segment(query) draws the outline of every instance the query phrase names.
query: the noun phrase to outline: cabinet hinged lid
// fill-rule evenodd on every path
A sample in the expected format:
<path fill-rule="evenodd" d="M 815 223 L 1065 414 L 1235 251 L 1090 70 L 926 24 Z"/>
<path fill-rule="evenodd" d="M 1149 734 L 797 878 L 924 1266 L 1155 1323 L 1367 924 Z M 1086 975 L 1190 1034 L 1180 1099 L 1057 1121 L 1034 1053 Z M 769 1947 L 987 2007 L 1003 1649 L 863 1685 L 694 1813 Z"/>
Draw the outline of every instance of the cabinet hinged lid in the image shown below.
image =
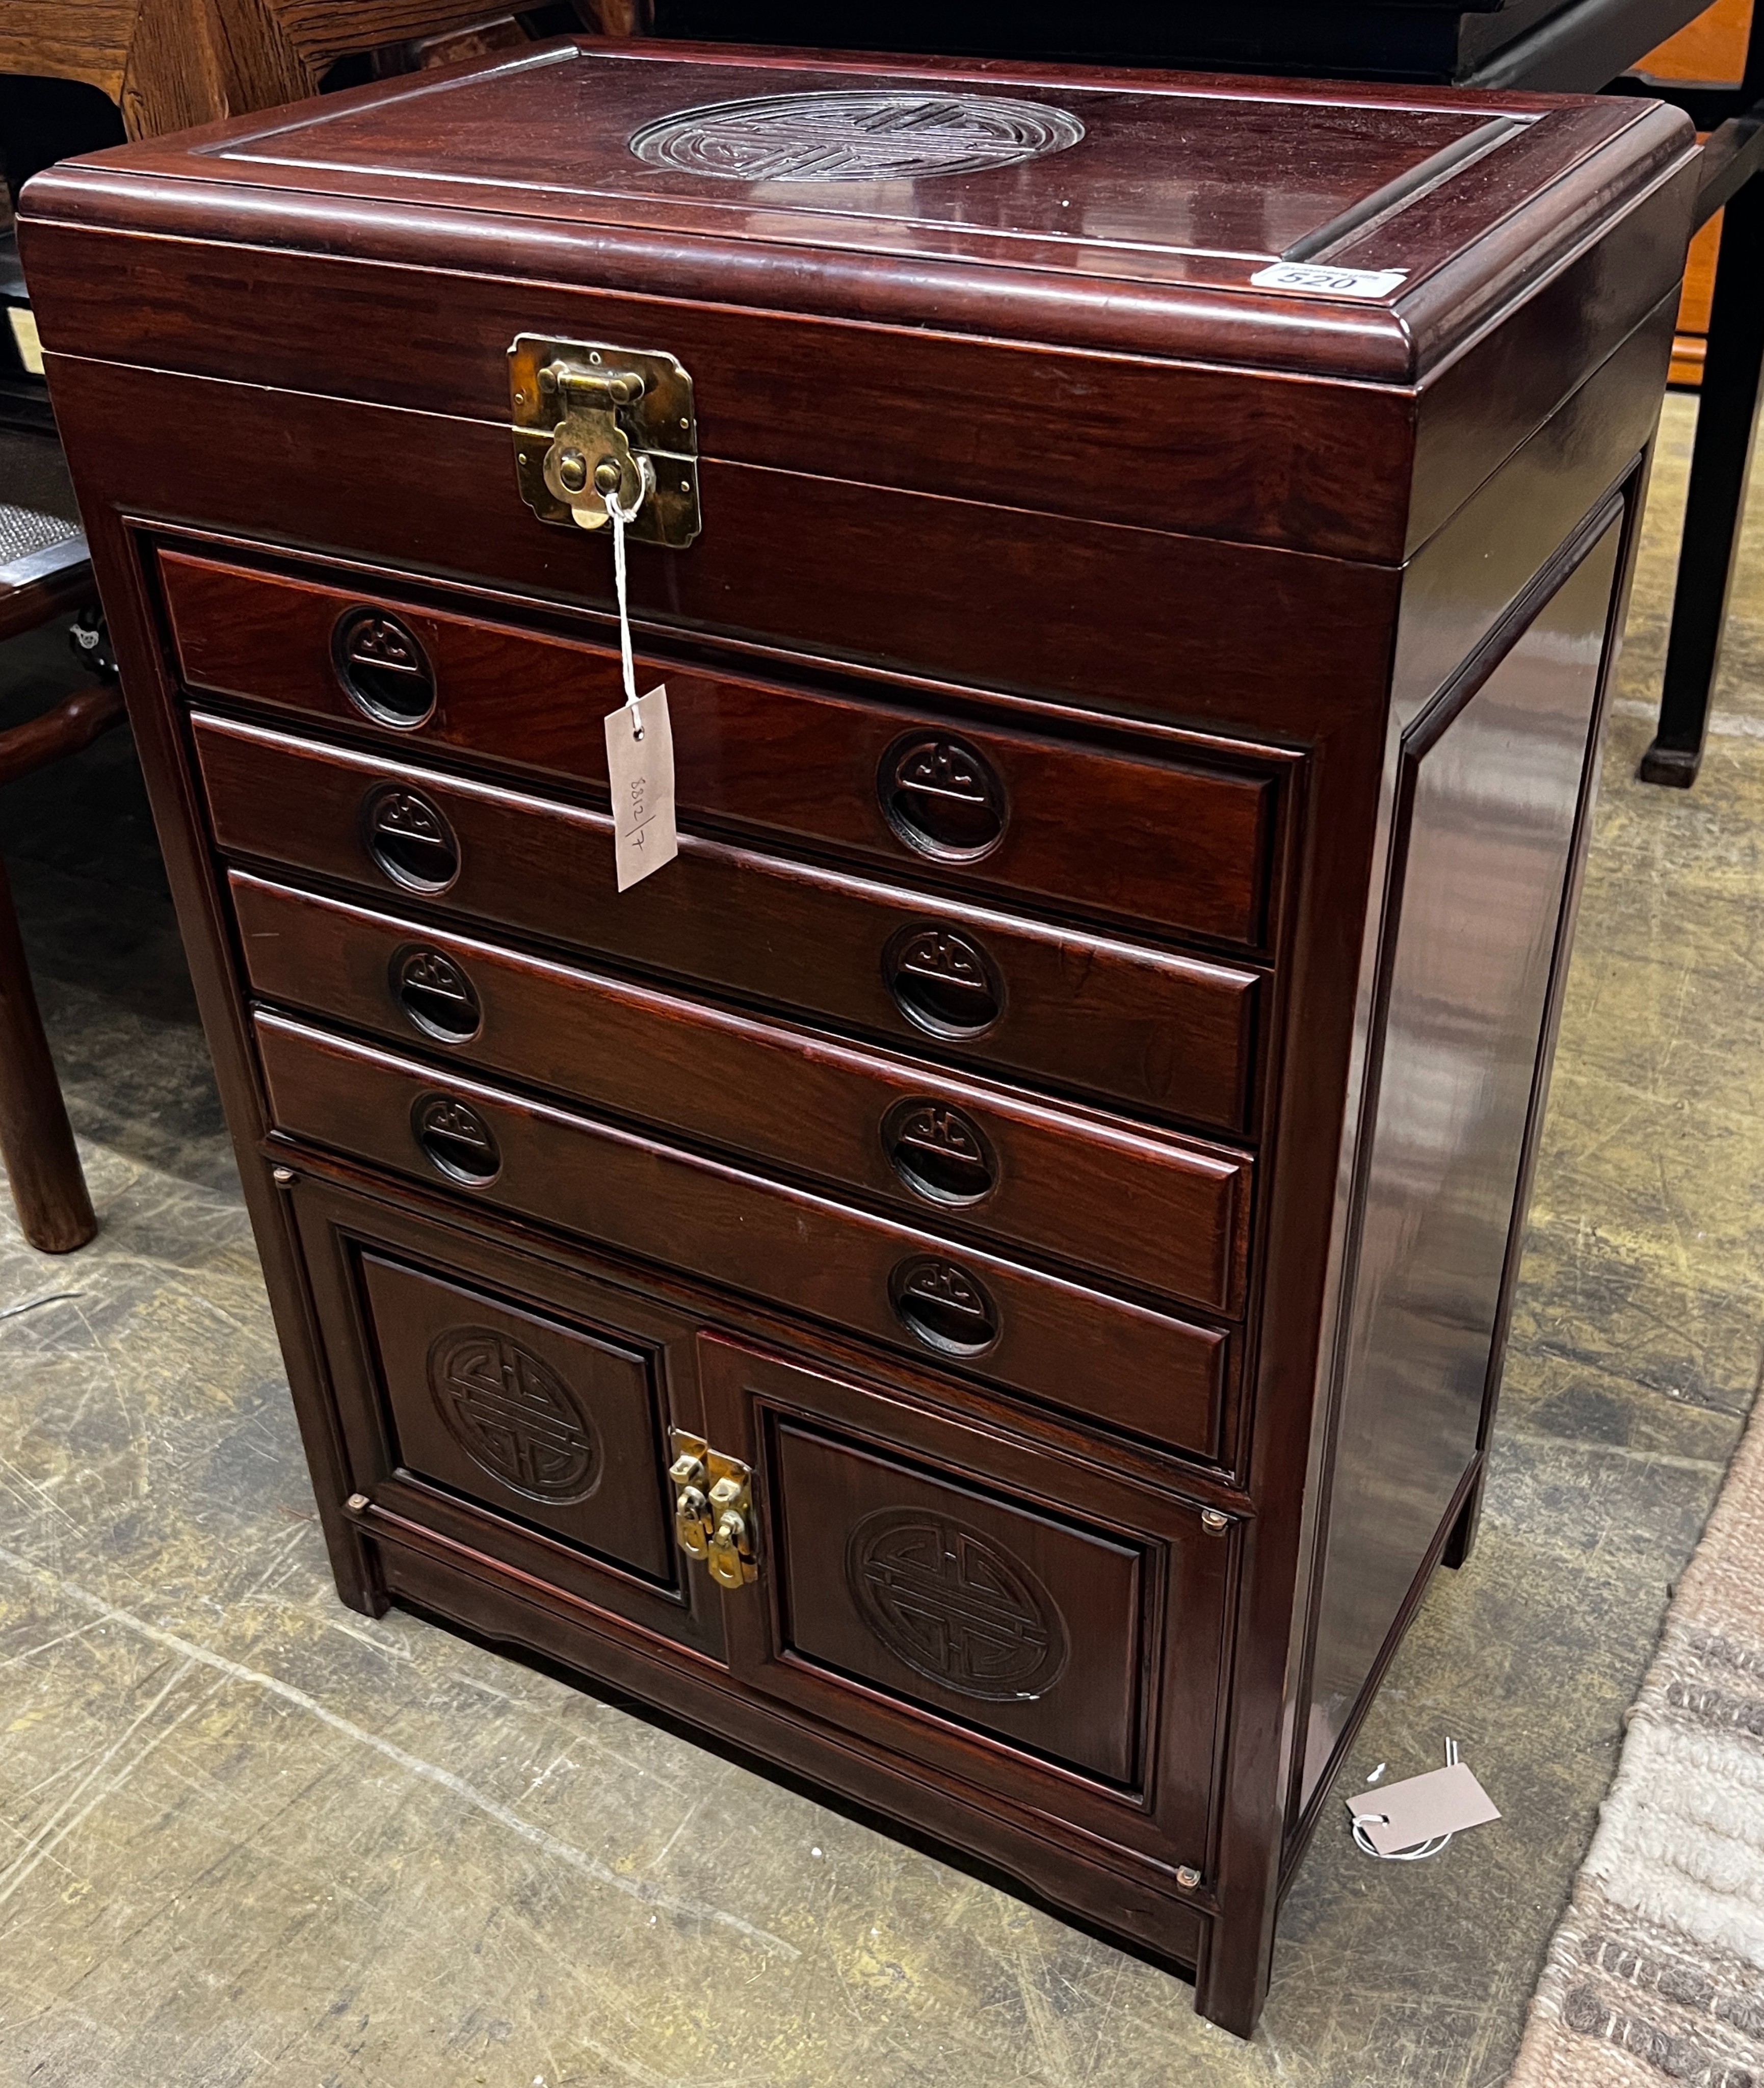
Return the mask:
<path fill-rule="evenodd" d="M 32 186 L 32 214 L 147 231 L 336 251 L 341 227 L 354 257 L 1148 354 L 1412 383 L 1682 163 L 1694 142 L 1685 118 L 1655 103 L 937 61 L 899 62 L 586 40 L 362 90 L 65 165 Z"/>

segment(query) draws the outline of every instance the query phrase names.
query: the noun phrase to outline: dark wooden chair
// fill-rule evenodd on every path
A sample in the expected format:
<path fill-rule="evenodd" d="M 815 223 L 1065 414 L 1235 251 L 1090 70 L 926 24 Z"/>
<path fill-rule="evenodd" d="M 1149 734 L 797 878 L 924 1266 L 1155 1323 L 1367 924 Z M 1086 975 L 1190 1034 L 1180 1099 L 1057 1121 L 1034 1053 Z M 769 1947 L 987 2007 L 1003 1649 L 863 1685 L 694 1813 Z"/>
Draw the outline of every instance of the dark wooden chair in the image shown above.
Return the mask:
<path fill-rule="evenodd" d="M 24 1235 L 39 1250 L 63 1253 L 83 1245 L 97 1229 L 29 974 L 3 862 L 0 860 L 0 1153 Z M 96 598 L 85 541 L 59 445 L 52 435 L 0 427 L 0 640 L 15 636 L 70 612 L 95 610 Z M 104 678 L 34 719 L 0 732 L 0 784 L 82 749 L 123 717 L 122 700 L 113 679 Z M 86 627 L 101 668 L 101 636 L 95 621 Z"/>

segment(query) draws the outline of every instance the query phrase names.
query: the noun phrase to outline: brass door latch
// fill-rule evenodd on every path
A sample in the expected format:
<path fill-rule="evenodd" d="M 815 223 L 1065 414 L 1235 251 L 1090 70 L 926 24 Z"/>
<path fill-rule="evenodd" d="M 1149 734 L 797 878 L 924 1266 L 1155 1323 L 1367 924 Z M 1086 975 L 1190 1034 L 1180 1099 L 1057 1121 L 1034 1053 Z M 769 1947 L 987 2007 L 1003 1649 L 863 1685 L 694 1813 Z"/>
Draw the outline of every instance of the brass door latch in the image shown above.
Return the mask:
<path fill-rule="evenodd" d="M 596 530 L 609 522 L 606 498 L 615 496 L 622 511 L 638 511 L 627 526 L 632 539 L 680 549 L 690 545 L 700 530 L 696 418 L 692 379 L 673 355 L 523 334 L 509 349 L 510 404 L 518 483 L 522 496 L 541 520 Z"/>
<path fill-rule="evenodd" d="M 675 1429 L 670 1440 L 676 1455 L 669 1473 L 675 1488 L 675 1534 L 679 1547 L 690 1557 L 705 1563 L 713 1577 L 724 1588 L 737 1589 L 758 1578 L 750 1470 L 748 1465 L 711 1449 L 703 1438 Z"/>

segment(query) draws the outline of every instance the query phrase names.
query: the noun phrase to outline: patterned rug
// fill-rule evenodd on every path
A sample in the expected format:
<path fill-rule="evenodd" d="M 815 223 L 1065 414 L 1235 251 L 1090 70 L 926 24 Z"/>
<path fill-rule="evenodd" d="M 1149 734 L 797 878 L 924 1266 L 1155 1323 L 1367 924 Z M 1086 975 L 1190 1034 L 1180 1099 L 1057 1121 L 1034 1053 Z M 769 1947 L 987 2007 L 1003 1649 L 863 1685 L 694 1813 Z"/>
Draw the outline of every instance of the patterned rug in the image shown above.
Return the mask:
<path fill-rule="evenodd" d="M 1745 1435 L 1700 1544 L 1672 1601 L 1655 1662 L 1631 1714 L 1621 1758 L 1594 1842 L 1548 1954 L 1510 2088 L 1764 2088 L 1764 1409 Z"/>

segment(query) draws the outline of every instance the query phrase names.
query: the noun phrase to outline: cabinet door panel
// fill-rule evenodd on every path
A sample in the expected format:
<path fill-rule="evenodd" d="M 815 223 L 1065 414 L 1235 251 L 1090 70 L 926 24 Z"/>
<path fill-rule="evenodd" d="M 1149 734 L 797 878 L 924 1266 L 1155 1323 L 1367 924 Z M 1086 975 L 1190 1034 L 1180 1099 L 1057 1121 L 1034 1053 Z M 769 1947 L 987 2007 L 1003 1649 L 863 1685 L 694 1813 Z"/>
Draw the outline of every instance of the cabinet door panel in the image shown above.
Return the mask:
<path fill-rule="evenodd" d="M 399 1463 L 416 1474 L 510 1512 L 660 1581 L 674 1579 L 674 1555 L 660 1478 L 665 1463 L 651 1358 L 639 1350 L 374 1256 L 364 1255 L 360 1265 L 379 1369 L 396 1431 Z"/>
<path fill-rule="evenodd" d="M 721 1651 L 721 1605 L 703 1576 L 690 1575 L 673 1540 L 668 1431 L 700 1425 L 694 1348 L 697 1324 L 572 1268 L 506 1249 L 458 1225 L 440 1223 L 396 1197 L 369 1199 L 303 1174 L 288 1187 L 344 1452 L 349 1490 L 366 1498 L 375 1512 L 656 1633 L 715 1655 Z"/>
<path fill-rule="evenodd" d="M 1074 1462 L 937 1410 L 908 1380 L 852 1380 L 709 1333 L 698 1344 L 707 1432 L 716 1449 L 750 1464 L 755 1580 L 724 1595 L 728 1659 L 740 1680 L 833 1727 L 980 1787 L 1004 1801 L 1067 1819 L 1078 1833 L 1168 1864 L 1204 1866 L 1216 1736 L 1223 1623 L 1236 1554 L 1235 1523 L 1208 1529 L 1198 1502 Z"/>
<path fill-rule="evenodd" d="M 868 1680 L 890 1694 L 925 1701 L 956 1718 L 1124 1785 L 1134 1781 L 1143 1596 L 1138 1550 L 787 1423 L 775 1432 L 777 1528 L 773 1545 L 789 1654 Z"/>

